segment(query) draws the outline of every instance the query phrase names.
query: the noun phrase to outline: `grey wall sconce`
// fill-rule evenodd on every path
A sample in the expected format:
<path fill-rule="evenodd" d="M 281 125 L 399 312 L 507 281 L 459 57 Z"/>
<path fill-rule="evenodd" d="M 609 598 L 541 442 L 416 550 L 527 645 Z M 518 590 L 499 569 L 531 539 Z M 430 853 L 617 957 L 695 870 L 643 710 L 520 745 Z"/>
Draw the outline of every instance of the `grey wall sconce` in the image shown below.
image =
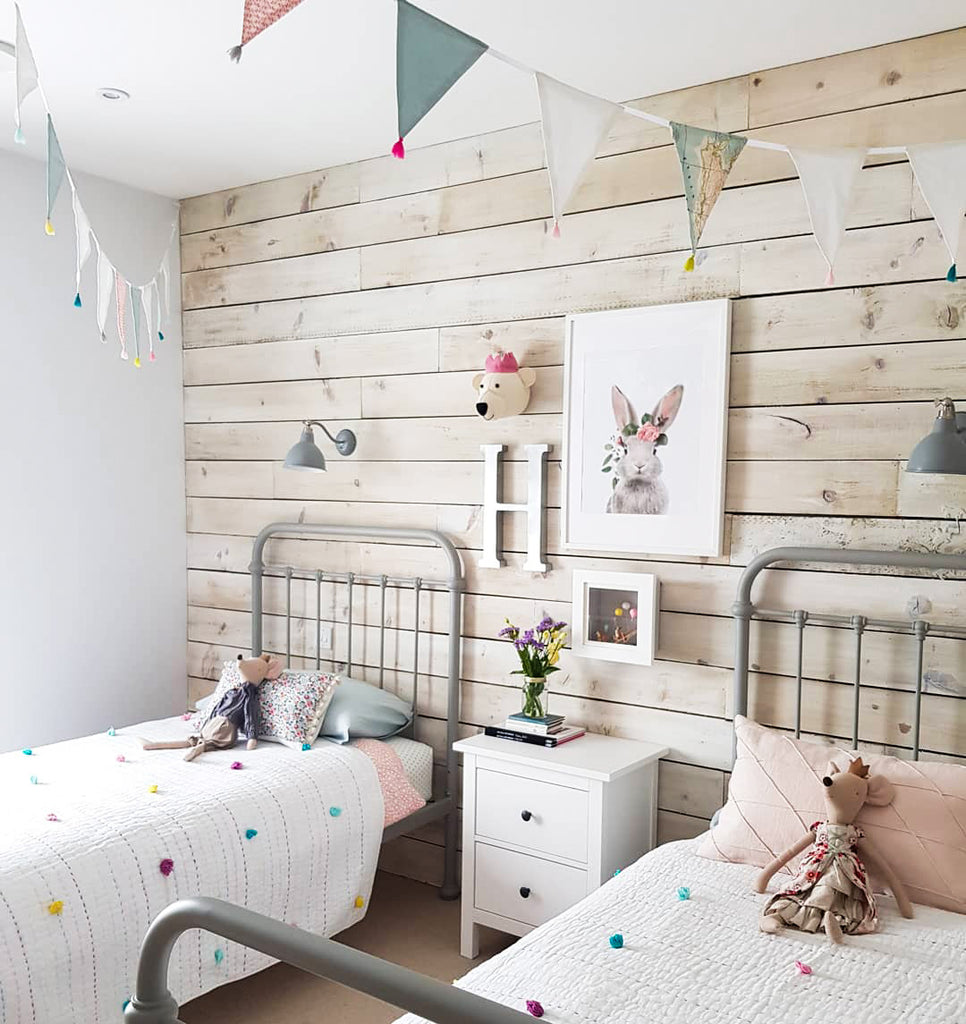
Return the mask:
<path fill-rule="evenodd" d="M 906 471 L 916 473 L 966 475 L 966 413 L 957 413 L 953 401 L 947 397 L 937 402 L 937 414 L 932 430 L 915 446 L 907 462 Z"/>
<path fill-rule="evenodd" d="M 327 469 L 324 455 L 315 442 L 312 427 L 318 426 L 334 444 L 340 455 L 349 456 L 355 451 L 357 444 L 356 435 L 349 428 L 343 428 L 334 437 L 321 421 L 303 421 L 303 430 L 299 441 L 290 448 L 285 459 L 284 468 L 297 470 L 323 472 Z"/>

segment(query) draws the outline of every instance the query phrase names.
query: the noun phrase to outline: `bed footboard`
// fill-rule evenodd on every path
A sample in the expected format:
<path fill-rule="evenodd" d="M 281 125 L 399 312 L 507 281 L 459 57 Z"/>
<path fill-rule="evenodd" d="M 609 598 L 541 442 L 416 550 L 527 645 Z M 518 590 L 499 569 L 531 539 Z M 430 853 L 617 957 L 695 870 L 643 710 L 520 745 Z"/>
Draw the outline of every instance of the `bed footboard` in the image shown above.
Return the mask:
<path fill-rule="evenodd" d="M 212 898 L 198 897 L 172 903 L 152 922 L 142 944 L 138 964 L 136 990 L 124 1013 L 125 1024 L 178 1024 L 179 1007 L 167 987 L 169 961 L 175 943 L 185 930 L 200 928 L 259 951 L 316 976 L 326 978 L 442 1024 L 525 1024 L 532 1017 L 484 998 L 431 979 L 400 966 L 226 902 Z"/>

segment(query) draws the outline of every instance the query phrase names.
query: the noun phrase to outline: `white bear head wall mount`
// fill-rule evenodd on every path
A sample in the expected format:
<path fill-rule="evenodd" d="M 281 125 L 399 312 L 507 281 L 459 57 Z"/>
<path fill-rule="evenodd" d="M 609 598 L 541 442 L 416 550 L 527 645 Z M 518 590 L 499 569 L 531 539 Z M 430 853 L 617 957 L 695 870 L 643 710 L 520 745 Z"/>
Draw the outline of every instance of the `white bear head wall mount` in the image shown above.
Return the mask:
<path fill-rule="evenodd" d="M 485 364 L 485 371 L 474 376 L 473 385 L 477 392 L 476 412 L 485 420 L 505 418 L 521 414 L 528 406 L 532 387 L 536 379 L 536 372 L 530 368 L 520 368 L 513 352 L 488 355 Z"/>

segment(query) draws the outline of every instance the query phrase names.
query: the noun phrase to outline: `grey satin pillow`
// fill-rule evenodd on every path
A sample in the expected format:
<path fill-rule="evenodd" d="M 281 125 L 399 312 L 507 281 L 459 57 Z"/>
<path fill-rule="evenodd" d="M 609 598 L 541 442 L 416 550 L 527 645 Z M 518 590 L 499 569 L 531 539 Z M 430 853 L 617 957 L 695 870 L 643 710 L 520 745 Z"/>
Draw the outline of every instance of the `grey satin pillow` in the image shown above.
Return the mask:
<path fill-rule="evenodd" d="M 396 735 L 408 726 L 412 719 L 413 711 L 412 705 L 395 695 L 369 683 L 349 677 L 341 677 L 341 682 L 336 687 L 321 727 L 319 737 L 346 744 L 350 739 L 368 738 L 383 739 Z"/>

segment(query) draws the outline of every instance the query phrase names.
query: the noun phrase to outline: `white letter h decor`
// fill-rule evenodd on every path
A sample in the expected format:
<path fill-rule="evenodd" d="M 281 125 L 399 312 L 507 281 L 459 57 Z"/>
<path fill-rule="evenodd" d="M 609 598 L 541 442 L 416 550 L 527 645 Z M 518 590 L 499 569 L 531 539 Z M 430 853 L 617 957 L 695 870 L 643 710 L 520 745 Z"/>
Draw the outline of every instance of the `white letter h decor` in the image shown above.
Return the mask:
<path fill-rule="evenodd" d="M 480 568 L 501 568 L 504 564 L 501 555 L 502 548 L 498 517 L 501 512 L 521 512 L 527 514 L 527 556 L 523 567 L 527 572 L 548 572 L 548 566 L 543 560 L 545 535 L 544 512 L 544 489 L 546 457 L 552 447 L 547 444 L 524 445 L 528 460 L 527 483 L 527 501 L 524 505 L 501 502 L 501 488 L 500 458 L 505 446 L 501 444 L 480 445 L 485 462 L 483 520 L 483 552 L 478 564 Z"/>

